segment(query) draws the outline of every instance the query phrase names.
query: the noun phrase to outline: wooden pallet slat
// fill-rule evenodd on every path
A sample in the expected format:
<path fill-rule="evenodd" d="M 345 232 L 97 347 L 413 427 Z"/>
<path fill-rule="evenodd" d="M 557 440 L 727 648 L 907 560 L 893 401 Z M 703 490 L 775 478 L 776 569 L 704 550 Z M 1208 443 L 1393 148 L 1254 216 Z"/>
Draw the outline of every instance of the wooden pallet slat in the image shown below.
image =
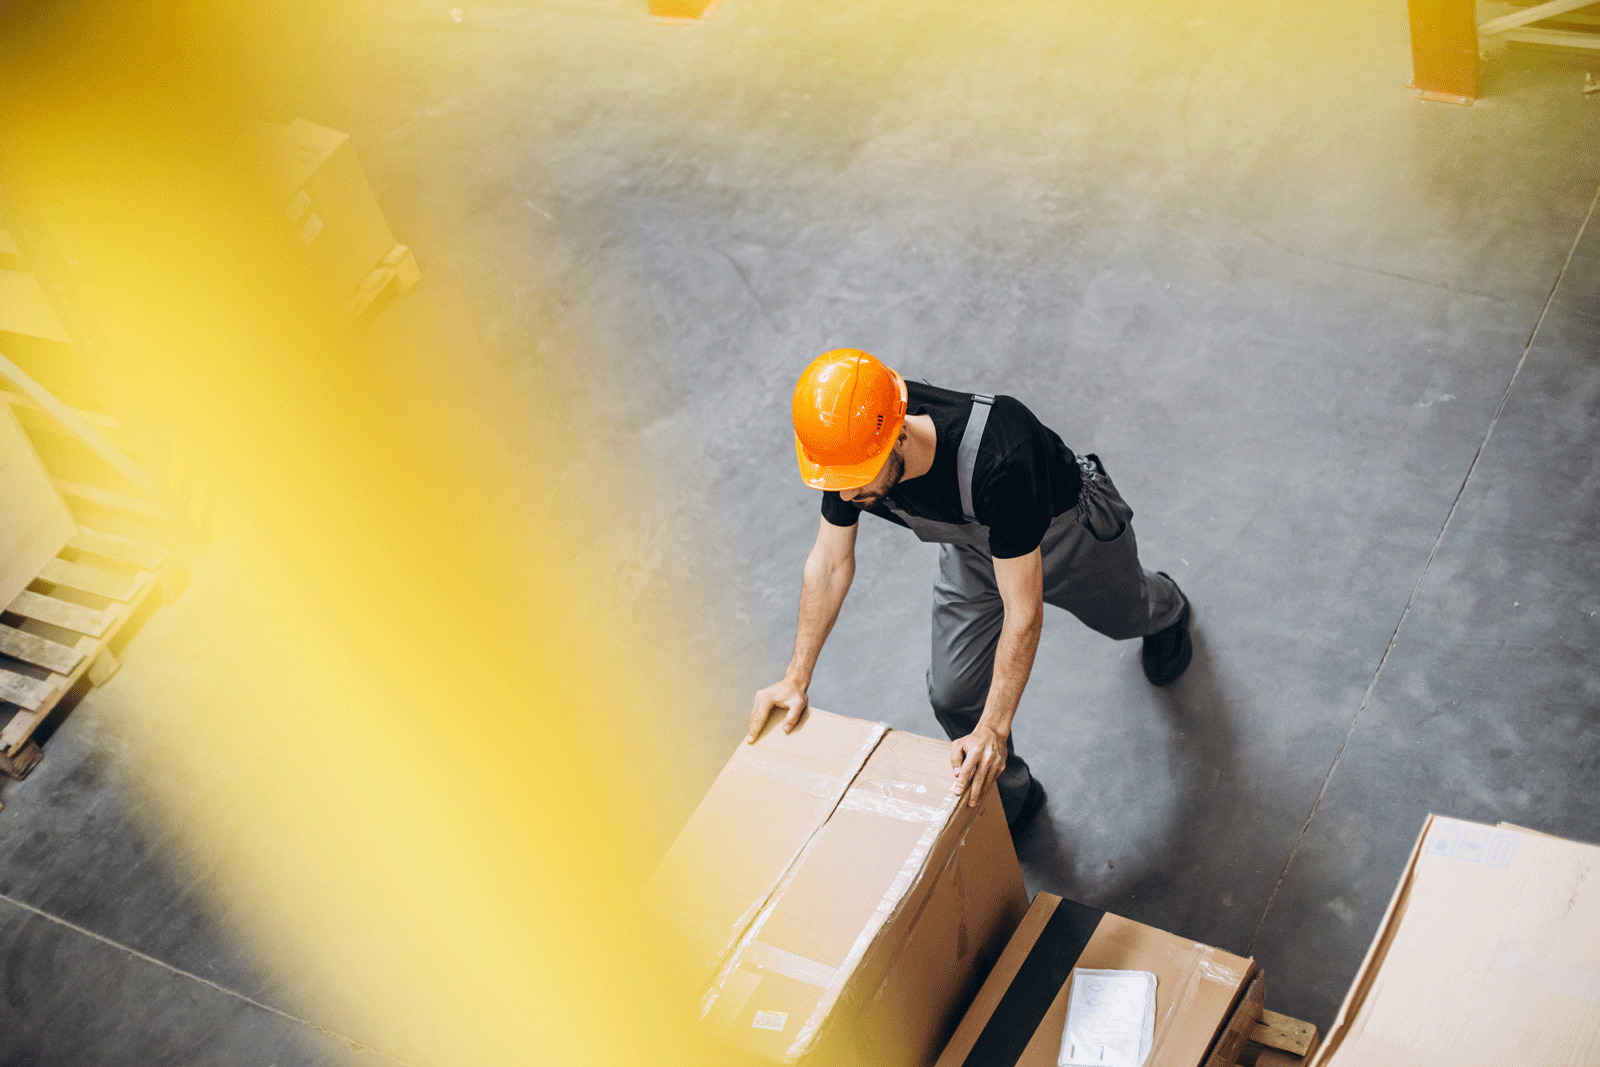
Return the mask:
<path fill-rule="evenodd" d="M 147 570 L 157 570 L 169 557 L 167 550 L 144 542 L 118 535 L 100 532 L 85 526 L 80 526 L 77 533 L 67 544 L 74 549 L 85 551 Z"/>
<path fill-rule="evenodd" d="M 17 628 L 0 625 L 0 655 L 50 669 L 51 675 L 43 680 L 0 668 L 0 700 L 18 708 L 0 731 L 0 774 L 21 779 L 43 756 L 32 734 L 65 696 L 84 679 L 96 687 L 107 681 L 121 666 L 109 645 L 126 624 L 158 593 L 165 602 L 180 593 L 187 576 L 168 552 L 141 542 L 80 527 L 69 546 L 90 555 L 91 562 L 54 559 L 41 570 L 38 579 L 107 597 L 112 602 L 104 609 L 95 609 L 47 595 L 24 590 L 5 610 L 82 634 L 72 647 Z M 131 577 L 92 565 L 93 556 L 139 566 L 138 574 Z"/>
<path fill-rule="evenodd" d="M 40 710 L 24 710 L 16 713 L 11 720 L 0 733 L 0 754 L 14 755 L 13 750 L 18 750 L 27 740 L 36 725 L 43 717 L 45 712 Z"/>
<path fill-rule="evenodd" d="M 1258 970 L 1239 998 L 1227 1022 L 1220 1030 L 1205 1061 L 1206 1067 L 1303 1067 L 1317 1047 L 1318 1035 L 1314 1025 L 1264 1008 L 1264 977 Z"/>
<path fill-rule="evenodd" d="M 140 578 L 123 576 L 78 563 L 71 562 L 57 558 L 49 561 L 39 571 L 39 579 L 50 583 L 64 586 L 122 602 L 131 601 L 146 584 Z"/>
<path fill-rule="evenodd" d="M 36 743 L 28 741 L 14 754 L 9 754 L 0 750 L 0 772 L 10 777 L 19 779 L 25 776 L 42 757 L 42 751 Z"/>
<path fill-rule="evenodd" d="M 1298 1056 L 1272 1048 L 1263 1048 L 1252 1067 L 1304 1067 L 1305 1061 L 1304 1057 Z"/>
<path fill-rule="evenodd" d="M 102 636 L 115 619 L 111 613 L 60 600 L 56 598 L 24 590 L 16 596 L 6 610 L 30 618 L 94 637 Z"/>
<path fill-rule="evenodd" d="M 1296 1056 L 1305 1056 L 1315 1040 L 1318 1032 L 1315 1025 L 1275 1012 L 1263 1009 L 1260 1020 L 1250 1034 L 1249 1039 L 1259 1044 L 1284 1051 Z"/>
<path fill-rule="evenodd" d="M 56 691 L 56 686 L 50 682 L 41 680 L 0 668 L 0 700 L 19 706 L 31 712 L 41 707 Z"/>
<path fill-rule="evenodd" d="M 10 626 L 0 625 L 0 654 L 62 674 L 71 674 L 86 653 L 83 649 L 68 646 Z"/>
<path fill-rule="evenodd" d="M 110 679 L 120 668 L 120 663 L 109 648 L 102 647 L 99 652 L 89 664 L 87 672 L 91 685 L 97 688 Z"/>

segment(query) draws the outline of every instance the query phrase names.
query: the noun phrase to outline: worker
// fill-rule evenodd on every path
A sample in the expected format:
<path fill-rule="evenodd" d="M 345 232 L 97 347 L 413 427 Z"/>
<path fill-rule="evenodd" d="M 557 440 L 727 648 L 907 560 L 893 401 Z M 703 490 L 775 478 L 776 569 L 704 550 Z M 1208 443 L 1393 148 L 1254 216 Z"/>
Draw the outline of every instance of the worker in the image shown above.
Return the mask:
<path fill-rule="evenodd" d="M 822 493 L 818 535 L 805 563 L 794 651 L 783 679 L 756 693 L 747 740 L 754 743 L 773 710 L 784 709 L 783 730 L 794 730 L 806 710 L 815 664 L 853 581 L 858 517 L 862 510 L 906 528 L 922 540 L 941 544 L 934 594 L 928 695 L 938 721 L 950 738 L 954 791 L 975 807 L 994 781 L 1014 833 L 1044 806 L 1045 792 L 1011 744 L 1011 723 L 1032 668 L 1046 603 L 1063 608 L 1111 639 L 1143 638 L 1141 662 L 1148 681 L 1159 687 L 1175 682 L 1191 662 L 1190 603 L 1169 575 L 1140 567 L 1131 514 L 1096 455 L 1078 456 L 1012 396 L 962 393 L 906 380 L 866 351 L 838 348 L 814 359 L 798 380 L 791 406 L 801 478 Z"/>

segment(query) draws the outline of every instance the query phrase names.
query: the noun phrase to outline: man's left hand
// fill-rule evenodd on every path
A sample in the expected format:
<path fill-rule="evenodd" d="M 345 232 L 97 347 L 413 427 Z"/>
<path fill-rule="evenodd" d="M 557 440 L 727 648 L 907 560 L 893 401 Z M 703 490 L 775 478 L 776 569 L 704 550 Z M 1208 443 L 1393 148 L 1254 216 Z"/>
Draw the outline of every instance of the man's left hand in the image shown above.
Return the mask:
<path fill-rule="evenodd" d="M 951 742 L 951 766 L 957 780 L 955 793 L 967 796 L 970 807 L 977 807 L 988 788 L 996 779 L 1006 763 L 1008 735 L 980 722 L 971 734 Z"/>

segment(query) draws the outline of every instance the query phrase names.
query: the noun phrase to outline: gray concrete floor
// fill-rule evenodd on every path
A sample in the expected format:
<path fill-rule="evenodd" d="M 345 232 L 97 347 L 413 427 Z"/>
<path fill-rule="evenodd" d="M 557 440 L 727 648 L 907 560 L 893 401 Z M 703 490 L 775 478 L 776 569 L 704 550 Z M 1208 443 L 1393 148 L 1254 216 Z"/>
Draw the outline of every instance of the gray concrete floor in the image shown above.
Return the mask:
<path fill-rule="evenodd" d="M 782 672 L 817 501 L 797 480 L 785 414 L 794 375 L 817 351 L 851 344 L 938 384 L 1018 395 L 1077 450 L 1099 453 L 1133 506 L 1146 565 L 1172 572 L 1196 603 L 1195 665 L 1170 691 L 1144 683 L 1133 643 L 1109 643 L 1058 612 L 1049 618 L 1015 734 L 1051 796 L 1046 814 L 1018 840 L 1028 882 L 1260 960 L 1273 1009 L 1329 1025 L 1428 811 L 1600 841 L 1600 544 L 1600 219 L 1600 100 L 1581 95 L 1584 61 L 1518 49 L 1492 59 L 1479 105 L 1457 109 L 1412 98 L 1405 6 L 1145 1 L 1062 11 L 1042 5 L 807 5 L 729 0 L 700 26 L 653 25 L 634 0 L 468 5 L 458 25 L 442 3 L 384 5 L 334 29 L 283 109 L 350 132 L 398 237 L 415 248 L 426 283 L 382 314 L 375 336 L 399 338 L 425 318 L 470 323 L 474 344 L 407 355 L 427 372 L 471 377 L 570 427 L 564 482 L 594 477 L 618 455 L 632 470 L 613 486 L 636 518 L 618 589 L 642 600 L 675 590 L 699 657 L 718 666 L 701 701 L 726 715 L 697 735 L 661 728 L 660 748 L 684 768 L 668 806 L 685 818 L 741 732 L 750 693 Z M 139 634 L 122 675 L 77 706 L 29 781 L 0 788 L 0 1064 L 316 1063 L 348 1051 L 230 949 L 192 874 L 174 874 L 160 842 L 128 821 L 124 764 L 100 718 L 109 706 L 172 699 L 159 665 L 183 652 L 182 600 Z M 937 734 L 923 691 L 934 550 L 868 519 L 857 582 L 811 692 L 816 706 Z"/>

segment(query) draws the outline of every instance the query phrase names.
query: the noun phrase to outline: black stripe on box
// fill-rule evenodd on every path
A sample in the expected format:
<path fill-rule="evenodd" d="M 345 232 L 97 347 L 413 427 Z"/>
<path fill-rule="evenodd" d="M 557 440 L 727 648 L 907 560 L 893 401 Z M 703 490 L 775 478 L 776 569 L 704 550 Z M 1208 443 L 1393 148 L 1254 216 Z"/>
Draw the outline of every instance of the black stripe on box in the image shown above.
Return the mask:
<path fill-rule="evenodd" d="M 963 1063 L 963 1067 L 1014 1067 L 1043 1019 L 1095 931 L 1105 911 L 1062 898 Z"/>

